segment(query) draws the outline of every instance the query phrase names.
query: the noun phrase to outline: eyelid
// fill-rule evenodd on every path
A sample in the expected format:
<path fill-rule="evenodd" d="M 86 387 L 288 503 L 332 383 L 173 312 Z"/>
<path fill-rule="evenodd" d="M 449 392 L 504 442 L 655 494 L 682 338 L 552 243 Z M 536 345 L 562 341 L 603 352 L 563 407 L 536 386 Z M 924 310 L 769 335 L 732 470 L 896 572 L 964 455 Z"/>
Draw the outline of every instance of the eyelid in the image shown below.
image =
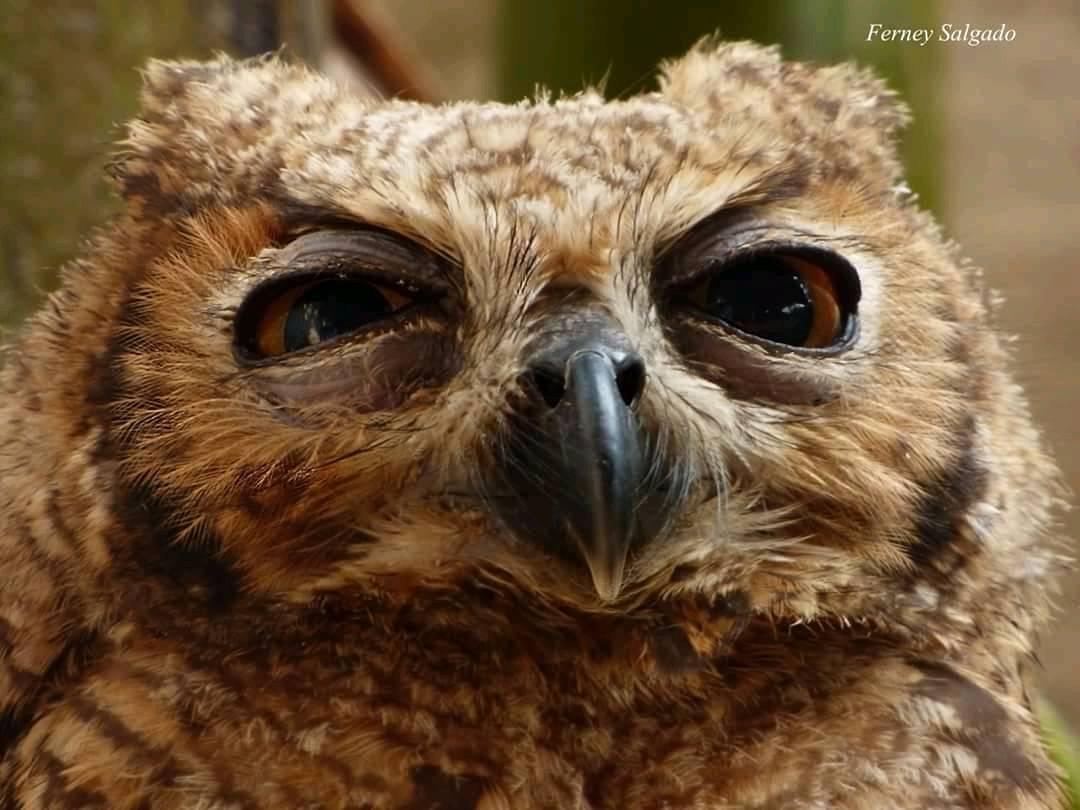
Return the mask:
<path fill-rule="evenodd" d="M 707 256 L 696 262 L 692 252 L 685 263 L 691 265 L 691 269 L 674 273 L 664 280 L 663 286 L 675 295 L 682 293 L 717 272 L 723 272 L 724 268 L 759 255 L 778 254 L 821 268 L 829 276 L 843 303 L 853 311 L 861 298 L 861 285 L 858 272 L 843 256 L 829 249 L 810 244 L 788 240 L 770 240 L 731 248 L 714 256 Z"/>
<path fill-rule="evenodd" d="M 361 277 L 370 281 L 407 290 L 410 295 L 439 295 L 455 288 L 455 281 L 451 276 L 448 262 L 421 244 L 393 232 L 369 227 L 331 229 L 321 228 L 297 233 L 291 240 L 277 248 L 270 260 L 266 277 L 258 286 L 268 285 L 299 276 L 339 276 Z"/>
<path fill-rule="evenodd" d="M 673 270 L 672 265 L 683 264 L 680 260 L 714 252 L 710 259 L 714 261 L 726 261 L 745 250 L 785 242 L 792 240 L 762 238 L 762 234 L 784 230 L 775 225 L 751 218 L 743 211 L 740 217 L 733 212 L 731 218 L 712 216 L 694 226 L 660 251 L 657 256 L 657 265 L 666 265 L 669 272 Z M 691 275 L 675 270 L 674 274 L 663 282 L 666 284 L 679 284 Z"/>

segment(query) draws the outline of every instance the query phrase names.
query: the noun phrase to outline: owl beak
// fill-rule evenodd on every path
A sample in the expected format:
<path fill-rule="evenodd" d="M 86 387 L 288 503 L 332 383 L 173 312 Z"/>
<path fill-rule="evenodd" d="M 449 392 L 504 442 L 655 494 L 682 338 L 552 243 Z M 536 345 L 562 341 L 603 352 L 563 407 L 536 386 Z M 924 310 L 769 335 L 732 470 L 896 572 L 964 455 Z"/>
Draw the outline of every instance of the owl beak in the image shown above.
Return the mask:
<path fill-rule="evenodd" d="M 503 468 L 516 496 L 498 507 L 516 534 L 537 543 L 548 551 L 587 567 L 596 594 L 604 601 L 614 601 L 622 591 L 629 552 L 641 533 L 635 507 L 642 483 L 644 451 L 641 429 L 634 411 L 646 378 L 642 358 L 625 348 L 625 339 L 608 330 L 569 342 L 550 345 L 530 363 L 526 386 L 529 403 L 518 415 Z"/>
<path fill-rule="evenodd" d="M 641 450 L 638 431 L 628 398 L 620 391 L 618 370 L 610 354 L 593 349 L 582 349 L 567 362 L 565 407 L 557 416 L 562 437 L 563 471 L 568 485 L 564 490 L 574 504 L 566 504 L 566 530 L 573 537 L 588 568 L 597 594 L 606 602 L 616 599 L 622 588 L 627 558 L 635 530 L 634 498 L 641 478 Z"/>

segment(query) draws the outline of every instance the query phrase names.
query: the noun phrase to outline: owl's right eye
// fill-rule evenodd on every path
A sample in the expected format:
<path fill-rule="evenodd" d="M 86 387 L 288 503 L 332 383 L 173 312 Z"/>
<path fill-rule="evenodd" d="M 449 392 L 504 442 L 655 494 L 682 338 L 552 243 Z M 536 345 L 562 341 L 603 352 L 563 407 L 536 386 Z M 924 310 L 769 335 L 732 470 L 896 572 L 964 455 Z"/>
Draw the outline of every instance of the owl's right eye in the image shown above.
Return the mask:
<path fill-rule="evenodd" d="M 297 283 L 263 296 L 254 306 L 254 312 L 245 312 L 238 330 L 239 343 L 252 355 L 259 358 L 271 358 L 300 351 L 362 330 L 396 314 L 410 305 L 414 299 L 387 285 L 356 278 L 332 278 Z"/>
<path fill-rule="evenodd" d="M 304 233 L 262 259 L 268 269 L 286 271 L 257 286 L 240 306 L 233 321 L 239 359 L 250 361 L 271 360 L 360 338 L 374 337 L 400 325 L 403 318 L 416 311 L 428 311 L 445 296 L 444 267 L 427 249 L 403 237 L 377 229 L 357 228 L 316 230 Z"/>

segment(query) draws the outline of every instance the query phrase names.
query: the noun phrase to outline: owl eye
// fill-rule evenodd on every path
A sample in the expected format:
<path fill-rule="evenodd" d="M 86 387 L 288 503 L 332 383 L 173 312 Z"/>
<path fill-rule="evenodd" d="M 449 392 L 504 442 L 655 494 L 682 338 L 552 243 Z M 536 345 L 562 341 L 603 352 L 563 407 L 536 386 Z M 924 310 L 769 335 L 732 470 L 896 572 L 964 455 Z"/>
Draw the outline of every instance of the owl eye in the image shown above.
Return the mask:
<path fill-rule="evenodd" d="M 299 351 L 363 329 L 393 315 L 411 304 L 413 299 L 387 286 L 360 279 L 335 278 L 292 285 L 263 299 L 252 317 L 245 319 L 250 326 L 250 334 L 240 334 L 241 343 L 263 359 Z"/>
<path fill-rule="evenodd" d="M 842 342 L 850 329 L 855 303 L 841 293 L 834 270 L 809 257 L 775 252 L 757 254 L 725 263 L 689 287 L 686 299 L 702 314 L 749 335 L 774 343 L 798 348 L 819 349 L 830 347 Z"/>

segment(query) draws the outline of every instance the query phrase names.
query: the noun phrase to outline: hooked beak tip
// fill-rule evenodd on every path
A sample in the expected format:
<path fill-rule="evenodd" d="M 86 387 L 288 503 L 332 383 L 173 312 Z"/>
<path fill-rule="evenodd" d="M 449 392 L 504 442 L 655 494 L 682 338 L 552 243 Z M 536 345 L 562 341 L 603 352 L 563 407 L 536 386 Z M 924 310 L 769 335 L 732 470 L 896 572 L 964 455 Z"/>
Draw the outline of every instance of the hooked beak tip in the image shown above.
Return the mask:
<path fill-rule="evenodd" d="M 603 602 L 614 602 L 621 593 L 624 582 L 624 573 L 625 563 L 624 559 L 614 560 L 595 560 L 587 556 L 586 558 L 594 587 L 595 591 Z"/>
<path fill-rule="evenodd" d="M 566 524 L 565 528 L 574 538 L 587 567 L 596 593 L 603 602 L 613 602 L 618 598 L 624 585 L 627 556 L 627 544 L 612 542 L 608 537 L 602 542 L 596 542 L 596 538 L 591 538 L 594 542 L 587 542 L 572 524 Z"/>

